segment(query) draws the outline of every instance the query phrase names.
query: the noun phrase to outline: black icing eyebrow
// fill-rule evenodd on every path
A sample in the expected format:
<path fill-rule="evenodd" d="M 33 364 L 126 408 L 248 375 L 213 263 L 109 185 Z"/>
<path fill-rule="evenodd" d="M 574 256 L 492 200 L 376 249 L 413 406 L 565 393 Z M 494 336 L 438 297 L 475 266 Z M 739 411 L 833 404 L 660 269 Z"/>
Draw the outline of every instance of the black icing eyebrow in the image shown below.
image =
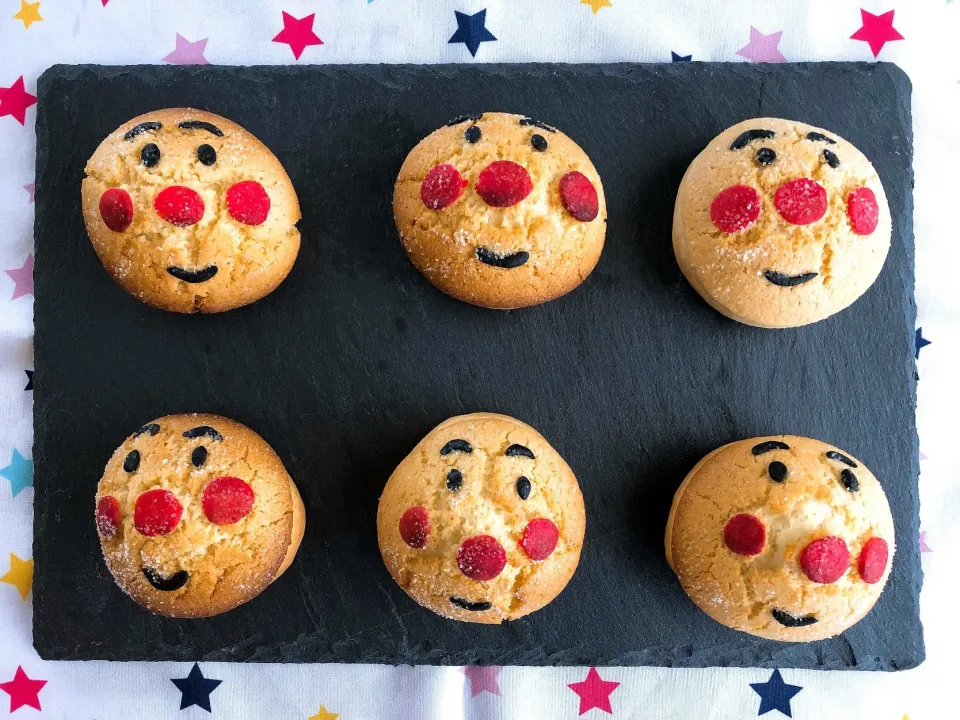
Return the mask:
<path fill-rule="evenodd" d="M 853 460 L 847 456 L 837 451 L 827 451 L 825 454 L 827 458 L 840 462 L 852 468 L 857 468 L 858 464 Z"/>
<path fill-rule="evenodd" d="M 475 122 L 481 120 L 484 114 L 480 113 L 474 113 L 472 114 L 465 114 L 457 117 L 447 122 L 445 126 L 454 126 L 469 121 Z"/>
<path fill-rule="evenodd" d="M 224 132 L 211 123 L 205 121 L 193 120 L 179 122 L 178 127 L 181 129 L 196 129 L 205 130 L 219 137 L 223 136 Z"/>
<path fill-rule="evenodd" d="M 223 441 L 223 436 L 211 426 L 198 426 L 183 432 L 183 437 L 188 438 L 194 438 L 207 436 L 216 441 Z"/>
<path fill-rule="evenodd" d="M 151 423 L 143 426 L 133 433 L 132 438 L 136 438 L 144 434 L 149 434 L 150 436 L 154 436 L 158 433 L 160 429 L 159 425 L 155 423 Z"/>
<path fill-rule="evenodd" d="M 755 140 L 775 137 L 775 132 L 767 129 L 751 129 L 740 134 L 729 147 L 730 150 L 738 150 L 743 148 L 751 142 Z"/>
<path fill-rule="evenodd" d="M 837 141 L 821 133 L 815 131 L 807 132 L 806 139 L 815 142 L 825 142 L 832 145 Z"/>
<path fill-rule="evenodd" d="M 151 131 L 156 131 L 162 129 L 162 123 L 158 121 L 146 121 L 138 124 L 126 132 L 123 137 L 124 140 L 131 140 L 135 137 L 145 132 Z"/>
<path fill-rule="evenodd" d="M 548 125 L 540 121 L 528 117 L 524 117 L 519 120 L 519 124 L 522 126 L 532 126 L 553 133 L 557 132 L 556 128 Z"/>
<path fill-rule="evenodd" d="M 505 451 L 505 456 L 520 456 L 535 459 L 534 453 L 528 447 L 518 444 L 511 444 Z"/>
<path fill-rule="evenodd" d="M 473 451 L 472 445 L 468 441 L 461 439 L 454 439 L 447 442 L 440 450 L 440 455 L 444 456 L 454 452 L 472 453 Z"/>
<path fill-rule="evenodd" d="M 772 440 L 760 443 L 754 446 L 751 451 L 754 456 L 758 456 L 771 451 L 778 450 L 790 450 L 789 446 L 785 442 Z"/>

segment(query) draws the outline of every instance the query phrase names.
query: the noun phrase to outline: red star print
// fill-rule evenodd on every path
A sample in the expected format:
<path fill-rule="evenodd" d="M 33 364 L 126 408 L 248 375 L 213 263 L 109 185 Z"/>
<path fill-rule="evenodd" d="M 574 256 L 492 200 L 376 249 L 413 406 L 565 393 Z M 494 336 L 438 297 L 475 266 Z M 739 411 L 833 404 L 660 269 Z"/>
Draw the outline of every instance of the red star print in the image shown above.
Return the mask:
<path fill-rule="evenodd" d="M 0 117 L 11 115 L 18 120 L 21 125 L 25 125 L 25 115 L 27 108 L 35 104 L 37 100 L 35 96 L 31 95 L 25 91 L 23 75 L 21 76 L 10 87 L 4 88 L 0 88 Z"/>
<path fill-rule="evenodd" d="M 13 680 L 5 683 L 0 683 L 0 690 L 10 695 L 10 714 L 22 707 L 27 706 L 41 711 L 41 707 L 38 695 L 41 689 L 46 685 L 47 681 L 30 679 L 19 665 Z"/>
<path fill-rule="evenodd" d="M 311 14 L 302 18 L 298 19 L 284 11 L 282 13 L 284 26 L 283 30 L 273 38 L 273 42 L 288 44 L 293 52 L 295 59 L 299 59 L 305 48 L 311 45 L 323 45 L 323 41 L 312 31 L 315 14 Z"/>
<path fill-rule="evenodd" d="M 568 687 L 580 696 L 579 714 L 582 715 L 594 707 L 611 714 L 612 710 L 609 697 L 612 692 L 619 686 L 619 682 L 606 681 L 602 680 L 596 669 L 591 667 L 585 680 L 577 683 L 568 684 Z"/>
<path fill-rule="evenodd" d="M 893 27 L 894 9 L 877 16 L 861 8 L 862 27 L 850 37 L 853 39 L 867 42 L 874 56 L 877 57 L 886 43 L 892 41 L 902 40 L 905 38 Z"/>

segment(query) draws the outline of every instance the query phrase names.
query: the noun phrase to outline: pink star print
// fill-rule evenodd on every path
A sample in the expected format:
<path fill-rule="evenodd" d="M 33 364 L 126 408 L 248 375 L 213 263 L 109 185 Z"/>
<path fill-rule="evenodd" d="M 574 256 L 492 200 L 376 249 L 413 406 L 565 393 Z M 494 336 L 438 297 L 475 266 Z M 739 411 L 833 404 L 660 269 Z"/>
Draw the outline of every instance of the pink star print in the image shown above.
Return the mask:
<path fill-rule="evenodd" d="M 471 688 L 471 698 L 475 697 L 485 691 L 498 696 L 500 695 L 500 689 L 498 681 L 502 668 L 498 666 L 482 667 L 472 666 L 468 666 L 461 669 L 461 671 L 467 678 L 470 682 Z"/>
<path fill-rule="evenodd" d="M 0 87 L 0 117 L 12 115 L 21 125 L 25 125 L 25 114 L 27 109 L 36 103 L 36 97 L 26 92 L 22 75 L 9 87 Z"/>
<path fill-rule="evenodd" d="M 861 8 L 862 27 L 850 37 L 853 39 L 867 42 L 874 56 L 876 58 L 886 43 L 892 41 L 902 40 L 905 38 L 893 27 L 894 9 L 877 16 Z"/>
<path fill-rule="evenodd" d="M 932 548 L 927 545 L 926 539 L 927 531 L 923 530 L 925 531 L 920 531 L 919 538 L 919 548 L 921 553 L 926 553 L 933 552 Z"/>
<path fill-rule="evenodd" d="M 778 46 L 783 34 L 783 30 L 766 36 L 751 25 L 750 30 L 750 40 L 748 44 L 736 52 L 737 55 L 756 62 L 787 62 L 787 58 L 781 53 Z"/>
<path fill-rule="evenodd" d="M 282 13 L 284 29 L 273 38 L 273 42 L 288 44 L 293 52 L 295 59 L 299 59 L 306 47 L 312 45 L 323 45 L 322 40 L 313 32 L 313 25 L 316 14 L 311 14 L 302 18 L 298 19 L 284 11 Z"/>
<path fill-rule="evenodd" d="M 10 696 L 10 714 L 22 707 L 29 707 L 41 711 L 41 706 L 38 694 L 48 681 L 32 679 L 25 673 L 21 666 L 18 666 L 13 679 L 7 682 L 0 683 L 0 690 Z"/>
<path fill-rule="evenodd" d="M 577 683 L 568 684 L 568 687 L 580 696 L 579 714 L 582 715 L 592 708 L 597 708 L 611 714 L 612 710 L 609 697 L 612 692 L 619 686 L 620 682 L 603 681 L 595 668 L 591 667 L 585 680 Z"/>
<path fill-rule="evenodd" d="M 14 300 L 26 295 L 32 295 L 34 290 L 33 276 L 34 262 L 33 254 L 29 254 L 23 264 L 20 268 L 9 269 L 5 271 L 7 275 L 13 279 L 15 286 L 13 294 L 11 299 Z"/>
<path fill-rule="evenodd" d="M 35 183 L 29 183 L 31 184 L 24 185 L 23 188 L 25 190 L 29 193 L 29 203 L 32 204 L 35 202 Z"/>
<path fill-rule="evenodd" d="M 206 38 L 193 42 L 176 32 L 175 50 L 163 58 L 164 62 L 176 65 L 209 64 L 203 54 L 208 40 L 208 38 Z"/>

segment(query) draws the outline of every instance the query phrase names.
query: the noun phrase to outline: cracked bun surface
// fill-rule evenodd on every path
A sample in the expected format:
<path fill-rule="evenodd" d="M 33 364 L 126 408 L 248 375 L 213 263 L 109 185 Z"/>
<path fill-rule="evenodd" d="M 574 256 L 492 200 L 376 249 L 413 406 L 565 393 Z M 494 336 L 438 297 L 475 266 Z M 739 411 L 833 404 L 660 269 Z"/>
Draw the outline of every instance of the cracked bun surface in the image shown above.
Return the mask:
<path fill-rule="evenodd" d="M 304 532 L 304 508 L 300 495 L 278 456 L 260 436 L 240 423 L 213 414 L 163 416 L 134 432 L 113 454 L 99 483 L 96 500 L 96 523 L 106 564 L 120 588 L 143 607 L 159 614 L 177 617 L 202 617 L 223 613 L 255 597 L 286 570 L 293 561 Z"/>
<path fill-rule="evenodd" d="M 300 247 L 298 198 L 286 172 L 272 152 L 244 128 L 215 114 L 188 108 L 158 110 L 130 120 L 106 138 L 88 161 L 82 186 L 82 208 L 87 231 L 101 262 L 116 282 L 129 293 L 151 306 L 182 313 L 216 313 L 249 304 L 267 295 L 281 283 L 292 268 Z"/>
<path fill-rule="evenodd" d="M 746 324 L 770 328 L 796 327 L 821 320 L 846 308 L 870 288 L 883 267 L 891 239 L 891 218 L 882 183 L 870 162 L 856 147 L 828 130 L 784 119 L 760 118 L 742 122 L 721 133 L 694 159 L 683 177 L 676 200 L 673 225 L 673 245 L 679 267 L 692 286 L 711 306 L 730 318 Z"/>
<path fill-rule="evenodd" d="M 398 584 L 417 602 L 444 617 L 468 622 L 497 623 L 522 617 L 550 603 L 568 583 L 578 565 L 585 529 L 585 509 L 577 480 L 568 465 L 535 429 L 511 417 L 486 412 L 450 418 L 431 431 L 399 465 L 387 482 L 378 506 L 377 523 L 379 544 L 386 567 Z"/>
<path fill-rule="evenodd" d="M 893 522 L 886 496 L 874 475 L 857 458 L 817 440 L 788 435 L 755 438 L 728 444 L 708 454 L 691 471 L 676 492 L 665 533 L 666 558 L 689 596 L 709 616 L 728 627 L 762 637 L 782 641 L 809 641 L 828 638 L 846 630 L 868 613 L 880 596 L 891 569 L 895 547 Z"/>
<path fill-rule="evenodd" d="M 439 290 L 463 301 L 488 308 L 511 309 L 539 304 L 559 297 L 580 285 L 598 263 L 606 233 L 606 206 L 600 177 L 584 150 L 562 132 L 537 120 L 509 113 L 486 113 L 458 118 L 426 137 L 410 152 L 399 172 L 394 195 L 394 215 L 403 246 L 416 268 Z"/>

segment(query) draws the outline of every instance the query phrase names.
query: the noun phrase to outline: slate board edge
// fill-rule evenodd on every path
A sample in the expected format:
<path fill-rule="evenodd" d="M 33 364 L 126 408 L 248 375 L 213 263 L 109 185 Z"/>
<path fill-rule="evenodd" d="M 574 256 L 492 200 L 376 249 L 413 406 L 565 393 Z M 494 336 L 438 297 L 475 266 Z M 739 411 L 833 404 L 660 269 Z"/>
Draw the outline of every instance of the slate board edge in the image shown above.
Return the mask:
<path fill-rule="evenodd" d="M 897 111 L 909 117 L 910 83 L 906 75 L 896 66 L 885 63 L 858 64 L 854 63 L 801 63 L 793 66 L 812 70 L 820 66 L 829 65 L 852 72 L 883 72 L 891 75 L 896 85 L 900 88 L 904 102 Z M 904 214 L 899 219 L 900 231 L 907 248 L 911 272 L 904 280 L 908 293 L 904 297 L 906 315 L 909 321 L 905 330 L 912 342 L 916 310 L 913 294 L 914 281 L 913 276 L 914 252 L 912 222 L 912 196 L 908 195 Z M 68 77 L 75 73 L 91 70 L 121 74 L 126 72 L 145 73 L 155 68 L 162 68 L 161 73 L 171 70 L 162 66 L 125 66 L 109 68 L 91 65 L 76 66 L 58 65 L 46 70 L 38 82 L 41 97 L 50 77 Z M 610 72 L 615 75 L 629 73 L 635 64 L 631 63 L 617 63 L 609 65 L 591 65 L 521 64 L 534 73 L 548 73 L 557 68 L 587 72 Z M 610 664 L 617 662 L 664 664 L 668 666 L 703 666 L 697 664 L 693 653 L 685 659 L 693 662 L 667 662 L 644 656 L 650 654 L 641 651 L 609 658 L 584 658 L 583 662 L 599 664 Z M 49 132 L 41 103 L 38 109 L 37 124 L 38 148 L 36 175 L 39 189 L 43 191 L 47 157 L 40 150 L 50 148 L 49 138 L 42 143 L 39 138 Z M 295 73 L 303 69 L 284 66 L 260 66 L 245 69 L 266 71 L 279 74 Z M 919 475 L 918 440 L 914 421 L 912 432 L 914 479 Z M 178 71 L 199 75 L 210 71 L 229 72 L 232 68 L 221 66 L 216 68 L 183 68 Z M 438 65 L 431 68 L 440 73 L 454 73 L 465 67 L 457 65 Z M 495 74 L 501 66 L 497 65 L 468 66 L 473 70 Z M 38 515 L 35 519 L 35 534 L 39 535 L 49 518 Z M 470 658 L 456 657 L 447 657 L 443 664 L 459 664 L 472 662 Z M 262 646 L 268 649 L 272 659 L 283 652 L 282 645 L 268 645 Z M 218 660 L 230 659 L 212 651 L 201 659 Z M 916 520 L 918 508 L 918 496 L 914 485 L 912 496 L 914 500 L 913 516 Z M 46 193 L 39 193 L 37 218 L 41 213 L 42 203 L 47 202 Z M 331 70 L 341 67 L 336 65 L 312 66 L 312 70 Z M 760 71 L 764 74 L 775 76 L 777 69 L 764 67 Z M 42 389 L 43 368 L 39 368 L 38 385 Z M 905 669 L 920 663 L 922 656 L 913 664 L 889 669 Z M 56 659 L 64 659 L 75 655 L 68 653 L 55 655 Z M 42 485 L 36 490 L 38 494 L 47 492 L 47 488 Z M 774 667 L 778 664 L 772 661 L 758 666 Z M 911 391 L 915 402 L 915 382 L 911 381 Z M 910 129 L 912 142 L 912 128 L 909 122 L 904 122 L 905 126 Z M 902 547 L 907 544 L 901 537 L 898 544 Z M 908 376 L 912 378 L 914 369 L 910 366 Z M 38 435 L 43 432 L 43 428 L 35 428 Z M 845 665 L 839 667 L 843 669 L 857 669 Z M 36 558 L 42 567 L 44 558 Z M 709 65 L 728 65 L 724 63 L 712 63 Z M 257 661 L 258 657 L 250 657 L 249 660 Z M 362 71 L 363 66 L 352 66 Z M 42 657 L 46 648 L 40 648 Z M 398 66 L 403 67 L 423 67 L 419 66 Z M 918 543 L 914 539 L 910 545 Z M 563 661 L 569 661 L 568 655 Z"/>

